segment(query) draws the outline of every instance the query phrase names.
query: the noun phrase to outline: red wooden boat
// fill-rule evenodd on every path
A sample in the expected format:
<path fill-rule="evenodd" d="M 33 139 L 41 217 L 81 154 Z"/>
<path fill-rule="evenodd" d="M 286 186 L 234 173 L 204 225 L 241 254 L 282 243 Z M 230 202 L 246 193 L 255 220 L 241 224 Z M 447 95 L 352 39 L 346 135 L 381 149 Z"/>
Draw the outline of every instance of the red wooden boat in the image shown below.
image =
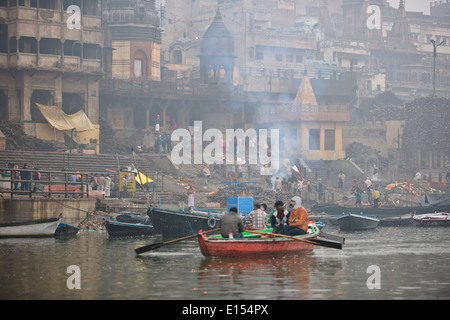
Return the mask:
<path fill-rule="evenodd" d="M 225 239 L 220 236 L 214 236 L 208 237 L 204 234 L 200 232 L 198 239 L 200 249 L 203 255 L 207 257 L 269 257 L 293 254 L 304 254 L 312 251 L 315 245 L 307 242 L 312 240 L 319 235 L 319 228 L 315 227 L 310 227 L 309 234 L 294 237 L 307 241 L 303 241 L 282 237 L 274 237 L 262 235 L 257 235 L 244 232 L 244 238 Z M 265 229 L 259 231 L 270 233 L 273 229 Z"/>

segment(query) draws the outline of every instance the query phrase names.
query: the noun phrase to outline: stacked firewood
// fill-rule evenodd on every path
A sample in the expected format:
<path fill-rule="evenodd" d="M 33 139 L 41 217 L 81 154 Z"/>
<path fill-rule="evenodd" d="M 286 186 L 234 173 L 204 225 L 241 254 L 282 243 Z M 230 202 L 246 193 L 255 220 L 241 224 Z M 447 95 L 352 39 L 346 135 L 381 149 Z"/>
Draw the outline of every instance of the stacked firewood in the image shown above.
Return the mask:
<path fill-rule="evenodd" d="M 21 126 L 17 124 L 13 123 L 9 121 L 0 121 L 0 129 L 4 134 L 6 138 L 6 148 L 9 150 L 16 150 L 39 151 L 65 151 L 65 146 L 59 142 L 46 140 L 42 140 L 32 136 L 26 134 Z"/>

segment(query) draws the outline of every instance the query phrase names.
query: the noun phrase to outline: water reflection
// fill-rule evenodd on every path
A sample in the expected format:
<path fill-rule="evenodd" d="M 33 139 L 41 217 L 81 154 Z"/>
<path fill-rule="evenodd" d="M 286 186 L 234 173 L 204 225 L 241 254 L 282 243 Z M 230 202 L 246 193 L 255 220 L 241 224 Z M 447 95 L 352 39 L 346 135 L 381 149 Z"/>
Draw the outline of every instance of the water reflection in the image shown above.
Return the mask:
<path fill-rule="evenodd" d="M 357 232 L 341 233 L 335 229 L 327 232 L 344 235 L 347 240 L 343 250 L 316 247 L 313 252 L 303 256 L 290 256 L 268 259 L 206 258 L 202 256 L 195 240 L 189 240 L 165 246 L 141 256 L 136 256 L 134 249 L 151 243 L 165 241 L 160 238 L 134 238 L 110 239 L 106 233 L 86 232 L 70 239 L 0 239 L 0 299 L 223 299 L 415 299 L 450 299 L 450 275 L 447 268 L 450 263 L 450 233 L 448 228 L 382 228 L 367 233 Z M 69 265 L 78 265 L 81 271 L 81 290 L 69 290 L 66 285 Z M 366 269 L 373 264 L 379 266 L 381 271 L 381 290 L 369 290 L 366 283 L 369 276 Z"/>
<path fill-rule="evenodd" d="M 316 263 L 313 253 L 302 256 L 294 256 L 270 259 L 247 259 L 225 258 L 206 258 L 202 260 L 199 267 L 198 282 L 201 287 L 207 287 L 216 288 L 213 293 L 216 296 L 222 296 L 237 299 L 305 299 L 309 297 L 311 279 L 314 275 Z"/>

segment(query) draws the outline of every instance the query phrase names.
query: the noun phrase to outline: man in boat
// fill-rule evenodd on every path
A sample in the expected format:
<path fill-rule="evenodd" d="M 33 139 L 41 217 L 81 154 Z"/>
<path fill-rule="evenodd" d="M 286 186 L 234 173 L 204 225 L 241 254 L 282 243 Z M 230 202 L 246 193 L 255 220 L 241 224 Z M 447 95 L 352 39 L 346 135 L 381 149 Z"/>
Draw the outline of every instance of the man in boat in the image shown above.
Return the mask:
<path fill-rule="evenodd" d="M 272 233 L 282 233 L 283 231 L 283 227 L 287 224 L 289 216 L 289 213 L 287 209 L 286 210 L 282 201 L 276 201 L 274 206 L 275 208 L 270 220 L 270 223 L 273 229 Z"/>
<path fill-rule="evenodd" d="M 253 207 L 253 211 L 251 211 L 248 215 L 246 219 L 246 223 L 248 227 L 251 227 L 251 229 L 259 230 L 260 229 L 264 229 L 267 219 L 267 214 L 259 208 L 262 207 L 258 204 L 254 204 Z"/>
<path fill-rule="evenodd" d="M 297 196 L 292 198 L 290 205 L 291 209 L 288 220 L 288 225 L 283 226 L 283 234 L 285 235 L 294 236 L 306 234 L 308 230 L 308 223 L 309 225 L 308 215 L 305 208 L 301 206 L 301 198 Z"/>
<path fill-rule="evenodd" d="M 237 208 L 235 207 L 231 207 L 229 211 L 230 212 L 226 214 L 222 217 L 221 222 L 220 232 L 223 238 L 229 238 L 230 231 L 232 232 L 233 236 L 233 238 L 243 238 L 242 232 L 244 232 L 245 228 L 241 218 L 237 213 Z"/>

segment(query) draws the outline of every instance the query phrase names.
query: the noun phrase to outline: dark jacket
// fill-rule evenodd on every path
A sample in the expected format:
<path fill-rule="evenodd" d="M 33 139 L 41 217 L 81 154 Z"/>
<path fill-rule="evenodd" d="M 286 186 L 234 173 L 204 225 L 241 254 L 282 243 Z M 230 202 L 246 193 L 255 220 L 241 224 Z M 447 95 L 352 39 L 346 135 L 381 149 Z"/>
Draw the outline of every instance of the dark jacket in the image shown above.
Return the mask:
<path fill-rule="evenodd" d="M 233 232 L 233 237 L 236 237 L 241 233 L 245 231 L 245 228 L 241 218 L 238 214 L 233 212 L 228 213 L 222 217 L 221 222 L 221 228 L 220 232 L 223 237 L 228 237 L 230 230 Z"/>

